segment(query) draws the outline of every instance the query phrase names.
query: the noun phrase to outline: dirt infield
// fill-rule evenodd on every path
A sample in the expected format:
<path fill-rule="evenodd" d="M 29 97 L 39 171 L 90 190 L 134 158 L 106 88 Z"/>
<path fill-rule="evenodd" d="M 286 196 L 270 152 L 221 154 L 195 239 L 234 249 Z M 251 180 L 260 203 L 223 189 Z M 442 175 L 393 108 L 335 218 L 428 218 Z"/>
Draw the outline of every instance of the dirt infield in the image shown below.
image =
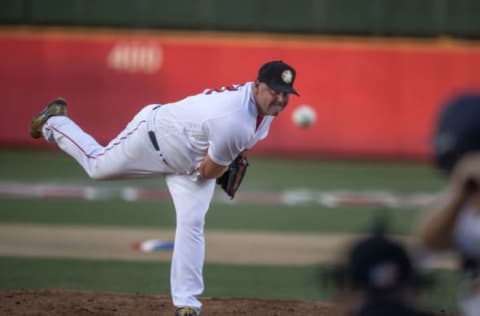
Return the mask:
<path fill-rule="evenodd" d="M 13 224 L 0 224 L 0 255 L 15 256 L 29 256 L 73 258 L 130 260 L 141 261 L 169 261 L 171 257 L 171 251 L 158 251 L 150 253 L 142 253 L 133 249 L 132 244 L 138 241 L 152 239 L 173 240 L 174 233 L 170 230 L 117 227 L 101 227 Z M 206 261 L 210 263 L 233 264 L 301 265 L 310 265 L 335 261 L 342 253 L 346 245 L 350 244 L 357 236 L 344 234 L 316 234 L 252 232 L 209 230 L 206 234 L 207 249 L 206 254 Z M 454 268 L 455 264 L 452 258 L 444 257 L 428 261 L 429 267 L 440 268 Z M 295 256 L 290 255 L 295 252 Z"/>
<path fill-rule="evenodd" d="M 120 294 L 101 292 L 71 291 L 59 290 L 39 290 L 37 291 L 14 291 L 0 292 L 0 315 L 80 315 L 114 315 L 122 316 L 126 315 L 161 316 L 165 315 L 172 316 L 175 312 L 170 302 L 170 298 L 166 296 Z M 264 316 L 269 315 L 284 316 L 300 315 L 304 316 L 309 315 L 332 315 L 340 315 L 332 304 L 321 302 L 281 301 L 250 299 L 225 299 L 203 298 L 204 306 L 202 315 L 260 315 Z"/>
<path fill-rule="evenodd" d="M 148 253 L 137 252 L 131 247 L 135 242 L 152 239 L 173 240 L 174 232 L 169 230 L 117 227 L 101 227 L 44 225 L 0 224 L 0 255 L 21 256 L 45 256 L 69 258 L 110 259 L 144 261 L 169 261 L 171 257 L 171 251 L 159 251 Z M 207 252 L 206 261 L 212 263 L 235 264 L 303 265 L 329 261 L 334 258 L 336 250 L 354 237 L 347 235 L 318 235 L 295 233 L 235 232 L 231 231 L 208 230 L 206 234 Z M 296 255 L 292 256 L 293 251 Z"/>
<path fill-rule="evenodd" d="M 0 315 L 18 316 L 22 315 L 53 316 L 58 315 L 81 316 L 99 315 L 104 316 L 125 316 L 129 315 L 156 316 L 171 316 L 175 313 L 168 296 L 124 294 L 101 292 L 74 291 L 58 290 L 30 290 L 28 291 L 0 291 Z M 341 315 L 339 310 L 334 304 L 317 301 L 262 300 L 258 299 L 225 299 L 203 298 L 204 307 L 201 315 L 210 316 L 222 316 L 237 315 L 260 316 L 334 316 Z M 440 312 L 434 314 L 440 316 L 455 316 L 455 314 Z"/>

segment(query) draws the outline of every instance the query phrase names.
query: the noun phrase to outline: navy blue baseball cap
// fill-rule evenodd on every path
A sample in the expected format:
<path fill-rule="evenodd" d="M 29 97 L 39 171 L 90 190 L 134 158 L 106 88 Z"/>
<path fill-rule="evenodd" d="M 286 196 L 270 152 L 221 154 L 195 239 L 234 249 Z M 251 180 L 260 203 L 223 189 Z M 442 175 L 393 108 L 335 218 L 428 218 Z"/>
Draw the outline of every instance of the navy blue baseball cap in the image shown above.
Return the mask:
<path fill-rule="evenodd" d="M 436 123 L 436 128 L 433 139 L 433 148 L 436 167 L 448 174 L 455 166 L 458 161 L 466 154 L 475 151 L 480 151 L 480 93 L 466 93 L 452 98 L 447 101 L 441 110 Z"/>
<path fill-rule="evenodd" d="M 294 68 L 280 60 L 276 60 L 265 63 L 259 70 L 258 76 L 257 80 L 266 84 L 272 89 L 278 92 L 292 93 L 298 96 L 298 92 L 294 89 L 293 85 L 296 77 L 296 72 Z"/>

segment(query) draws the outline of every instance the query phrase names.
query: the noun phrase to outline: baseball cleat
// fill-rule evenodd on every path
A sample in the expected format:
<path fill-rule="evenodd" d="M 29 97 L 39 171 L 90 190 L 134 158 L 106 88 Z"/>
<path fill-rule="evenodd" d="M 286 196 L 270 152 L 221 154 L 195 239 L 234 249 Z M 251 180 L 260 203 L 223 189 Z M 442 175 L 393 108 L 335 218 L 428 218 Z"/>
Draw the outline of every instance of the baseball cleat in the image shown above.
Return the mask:
<path fill-rule="evenodd" d="M 198 310 L 192 307 L 180 307 L 182 308 L 178 308 L 175 313 L 175 316 L 200 316 L 200 314 Z"/>
<path fill-rule="evenodd" d="M 57 98 L 49 103 L 46 108 L 36 115 L 32 119 L 30 126 L 30 133 L 31 137 L 36 139 L 42 137 L 42 127 L 50 117 L 55 116 L 67 116 L 67 102 L 62 98 Z"/>

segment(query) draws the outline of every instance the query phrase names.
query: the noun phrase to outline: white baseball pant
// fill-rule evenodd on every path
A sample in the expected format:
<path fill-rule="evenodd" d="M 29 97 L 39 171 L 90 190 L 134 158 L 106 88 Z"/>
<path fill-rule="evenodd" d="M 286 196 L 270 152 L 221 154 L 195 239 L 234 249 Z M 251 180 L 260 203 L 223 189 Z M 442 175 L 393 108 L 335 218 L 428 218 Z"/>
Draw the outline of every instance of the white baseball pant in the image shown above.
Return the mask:
<path fill-rule="evenodd" d="M 52 116 L 43 127 L 43 134 L 47 141 L 56 143 L 64 151 L 75 159 L 92 179 L 107 179 L 144 177 L 158 175 L 165 175 L 167 186 L 172 197 L 176 213 L 176 229 L 171 268 L 171 291 L 173 303 L 176 307 L 189 306 L 201 309 L 201 303 L 197 298 L 204 290 L 202 273 L 205 254 L 204 225 L 206 216 L 215 188 L 215 179 L 201 179 L 193 181 L 191 175 L 174 174 L 166 161 L 153 146 L 148 136 L 150 117 L 154 106 L 150 105 L 142 109 L 132 120 L 122 132 L 105 147 L 100 145 L 93 137 L 86 133 L 74 122 L 70 118 L 63 116 Z"/>

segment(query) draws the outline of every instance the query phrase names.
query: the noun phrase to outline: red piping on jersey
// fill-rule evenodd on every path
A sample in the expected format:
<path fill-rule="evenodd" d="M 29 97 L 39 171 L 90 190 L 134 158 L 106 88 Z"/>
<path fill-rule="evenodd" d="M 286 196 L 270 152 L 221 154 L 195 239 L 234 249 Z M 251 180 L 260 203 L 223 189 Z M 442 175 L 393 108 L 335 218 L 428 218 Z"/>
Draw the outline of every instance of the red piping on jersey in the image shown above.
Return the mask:
<path fill-rule="evenodd" d="M 258 115 L 256 121 L 256 130 L 257 130 L 263 120 L 264 116 L 260 115 Z"/>
<path fill-rule="evenodd" d="M 128 138 L 128 136 L 132 135 L 140 126 L 141 124 L 146 123 L 146 119 L 139 122 L 139 123 L 134 129 L 130 131 L 124 136 L 120 138 L 118 142 L 116 142 L 102 152 L 94 156 L 87 154 L 86 151 L 71 138 L 67 135 L 56 128 L 52 127 L 52 129 L 68 139 L 72 143 L 79 149 L 80 149 L 83 154 L 88 158 L 91 159 L 95 159 L 100 156 L 103 156 L 106 152 L 111 150 L 114 147 L 118 145 L 124 140 Z"/>

